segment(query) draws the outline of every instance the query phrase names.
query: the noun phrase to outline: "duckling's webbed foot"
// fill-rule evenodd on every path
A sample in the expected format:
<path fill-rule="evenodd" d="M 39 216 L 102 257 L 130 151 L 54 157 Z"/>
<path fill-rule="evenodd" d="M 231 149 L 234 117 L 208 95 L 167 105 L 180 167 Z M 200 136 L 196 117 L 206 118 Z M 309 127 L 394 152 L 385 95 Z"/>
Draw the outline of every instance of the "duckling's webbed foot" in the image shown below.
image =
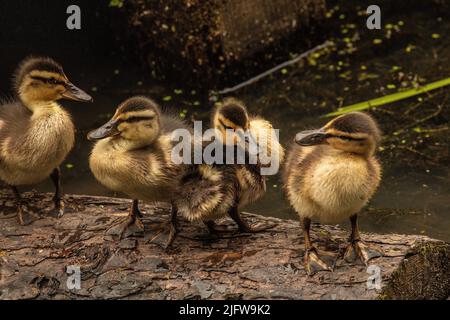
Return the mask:
<path fill-rule="evenodd" d="M 132 207 L 129 214 L 122 222 L 108 230 L 107 234 L 118 236 L 119 239 L 124 239 L 133 236 L 143 236 L 144 232 L 144 226 L 141 220 L 142 215 L 138 207 L 138 200 L 133 200 Z"/>
<path fill-rule="evenodd" d="M 25 205 L 21 204 L 19 204 L 18 207 L 18 216 L 17 214 L 19 224 L 25 226 L 23 225 L 28 225 L 34 222 L 35 221 L 40 219 L 40 216 L 37 214 L 33 212 L 28 211 Z"/>
<path fill-rule="evenodd" d="M 308 275 L 312 275 L 320 271 L 333 271 L 336 258 L 336 256 L 331 253 L 324 251 L 319 250 L 314 247 L 311 247 L 305 250 L 304 261 L 306 270 Z"/>
<path fill-rule="evenodd" d="M 172 245 L 176 238 L 179 232 L 177 224 L 177 215 L 178 211 L 174 205 L 172 205 L 172 209 L 171 216 L 169 221 L 161 224 L 154 230 L 155 234 L 149 238 L 148 242 L 155 243 L 164 247 L 165 250 L 169 249 Z M 166 234 L 168 239 L 164 239 Z"/>
<path fill-rule="evenodd" d="M 119 238 L 122 239 L 127 238 L 133 236 L 143 236 L 144 232 L 144 226 L 140 218 L 136 216 L 128 216 L 120 225 L 120 233 Z"/>
<path fill-rule="evenodd" d="M 53 200 L 54 202 L 54 208 L 47 214 L 55 218 L 59 218 L 63 216 L 65 211 L 65 205 L 64 200 L 59 197 L 57 197 L 55 196 Z"/>
<path fill-rule="evenodd" d="M 345 261 L 350 263 L 355 262 L 358 257 L 366 266 L 371 259 L 383 256 L 383 254 L 380 249 L 373 246 L 370 246 L 360 240 L 355 240 L 350 243 L 347 248 L 345 252 L 344 257 Z"/>
<path fill-rule="evenodd" d="M 12 186 L 11 188 L 13 191 L 16 199 L 17 207 L 17 215 L 18 221 L 20 225 L 28 225 L 35 221 L 40 219 L 39 215 L 33 212 L 29 211 L 24 200 L 22 198 L 20 194 L 20 193 L 16 187 Z"/>
<path fill-rule="evenodd" d="M 171 247 L 171 246 L 175 240 L 178 233 L 176 222 L 171 220 L 169 224 L 169 232 L 168 239 L 166 243 L 165 248 L 166 250 Z"/>
<path fill-rule="evenodd" d="M 360 238 L 359 229 L 357 223 L 357 215 L 353 215 L 350 219 L 352 227 L 352 232 L 350 238 L 350 243 L 347 248 L 344 255 L 344 260 L 350 263 L 355 262 L 358 257 L 366 266 L 371 259 L 383 256 L 382 250 L 375 246 L 364 243 Z"/>
<path fill-rule="evenodd" d="M 336 259 L 336 255 L 328 252 L 318 250 L 312 245 L 310 237 L 310 228 L 311 220 L 308 218 L 301 218 L 301 224 L 304 235 L 305 249 L 304 262 L 307 273 L 310 276 L 320 271 L 333 271 Z"/>
<path fill-rule="evenodd" d="M 54 207 L 48 214 L 51 216 L 55 218 L 59 218 L 63 216 L 65 211 L 65 204 L 63 199 L 61 183 L 61 175 L 59 167 L 54 169 L 50 177 L 55 187 L 55 194 L 53 198 L 54 206 Z"/>
<path fill-rule="evenodd" d="M 256 226 L 250 226 L 242 217 L 237 207 L 235 205 L 229 212 L 230 217 L 235 221 L 238 226 L 240 232 L 245 233 L 256 233 L 263 232 L 270 229 L 274 228 L 277 224 L 267 224 Z"/>

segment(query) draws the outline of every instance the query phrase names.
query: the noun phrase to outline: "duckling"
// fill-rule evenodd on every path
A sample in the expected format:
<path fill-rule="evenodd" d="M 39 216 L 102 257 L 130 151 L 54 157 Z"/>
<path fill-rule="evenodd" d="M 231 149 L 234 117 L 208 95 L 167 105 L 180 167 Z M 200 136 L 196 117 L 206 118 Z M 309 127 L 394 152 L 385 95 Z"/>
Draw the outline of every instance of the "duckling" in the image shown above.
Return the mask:
<path fill-rule="evenodd" d="M 258 161 L 253 164 L 249 162 L 248 140 L 244 142 L 246 133 L 250 141 L 257 144 L 269 155 L 273 156 L 273 160 L 279 165 L 284 156 L 284 150 L 274 135 L 272 125 L 267 121 L 259 117 L 250 117 L 244 104 L 240 101 L 232 98 L 224 99 L 223 104 L 218 104 L 212 113 L 211 121 L 212 127 L 216 129 L 218 133 L 219 142 L 225 150 L 224 154 L 229 155 L 230 148 L 234 148 L 233 155 L 238 155 L 237 149 L 244 145 L 246 162 L 238 164 L 235 158 L 233 164 L 222 164 L 216 163 L 199 165 L 191 168 L 187 175 L 183 177 L 179 191 L 175 199 L 176 205 L 180 214 L 190 221 L 203 221 L 212 233 L 226 231 L 217 227 L 214 221 L 228 214 L 236 223 L 240 232 L 251 233 L 264 231 L 274 226 L 251 227 L 241 216 L 240 208 L 261 198 L 266 190 L 266 178 L 261 172 L 261 167 L 266 165 Z"/>
<path fill-rule="evenodd" d="M 143 233 L 144 230 L 138 205 L 139 200 L 154 202 L 158 201 L 172 202 L 172 196 L 185 169 L 185 165 L 172 162 L 171 153 L 174 144 L 171 139 L 172 132 L 177 129 L 189 129 L 185 123 L 170 115 L 161 113 L 160 108 L 152 99 L 136 95 L 120 104 L 111 120 L 96 130 L 91 131 L 88 135 L 88 139 L 96 142 L 89 159 L 90 168 L 97 180 L 109 189 L 124 193 L 133 199 L 131 209 L 127 218 L 120 227 L 120 238 L 137 233 Z M 176 221 L 176 208 L 172 206 L 169 237 L 167 247 L 172 243 L 177 232 Z"/>
<path fill-rule="evenodd" d="M 84 102 L 91 102 L 92 98 L 83 91 L 72 84 L 64 73 L 62 66 L 50 58 L 42 57 L 31 57 L 24 60 L 18 67 L 14 76 L 14 85 L 15 97 L 12 101 L 0 103 L 0 178 L 11 187 L 16 197 L 19 223 L 24 226 L 39 218 L 36 214 L 27 212 L 23 209 L 25 204 L 17 187 L 39 183 L 50 176 L 55 186 L 54 208 L 50 213 L 58 218 L 64 214 L 64 203 L 62 195 L 60 165 L 74 145 L 74 125 L 68 112 L 63 109 L 57 101 L 61 99 L 66 99 Z"/>
<path fill-rule="evenodd" d="M 347 248 L 344 257 L 346 261 L 354 261 L 358 256 L 366 265 L 370 259 L 381 256 L 382 252 L 378 249 L 367 245 L 361 240 L 357 222 L 358 212 L 363 208 L 373 195 L 378 187 L 381 177 L 381 167 L 375 155 L 376 148 L 380 138 L 380 132 L 374 119 L 366 113 L 358 112 L 353 112 L 338 117 L 332 120 L 320 129 L 301 132 L 296 135 L 295 142 L 288 155 L 284 173 L 284 181 L 288 199 L 298 214 L 300 218 L 305 240 L 305 265 L 309 275 L 321 270 L 333 271 L 332 255 L 324 252 L 322 259 L 317 249 L 312 245 L 310 237 L 310 225 L 312 220 L 317 220 L 322 223 L 333 224 L 349 218 L 351 223 L 350 243 Z"/>

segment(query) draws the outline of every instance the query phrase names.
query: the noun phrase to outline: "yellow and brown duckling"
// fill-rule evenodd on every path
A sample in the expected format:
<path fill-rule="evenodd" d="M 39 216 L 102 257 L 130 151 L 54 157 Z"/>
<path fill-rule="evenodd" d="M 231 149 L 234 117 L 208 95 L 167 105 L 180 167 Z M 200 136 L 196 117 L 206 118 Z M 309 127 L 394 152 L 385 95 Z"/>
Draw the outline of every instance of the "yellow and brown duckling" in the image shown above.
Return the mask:
<path fill-rule="evenodd" d="M 305 263 L 308 274 L 312 274 L 321 270 L 333 270 L 334 255 L 325 252 L 321 253 L 312 245 L 310 237 L 310 225 L 312 220 L 328 224 L 341 222 L 345 219 L 350 219 L 352 229 L 350 237 L 350 242 L 344 256 L 346 261 L 353 261 L 358 257 L 366 264 L 371 259 L 383 255 L 379 249 L 370 247 L 361 240 L 357 222 L 357 214 L 370 199 L 379 185 L 381 174 L 380 164 L 374 155 L 380 138 L 380 132 L 376 123 L 372 117 L 362 112 L 354 112 L 337 117 L 318 130 L 311 130 L 298 133 L 295 139 L 295 143 L 289 152 L 284 174 L 284 181 L 288 199 L 300 217 L 305 239 Z"/>
<path fill-rule="evenodd" d="M 188 174 L 183 177 L 175 202 L 180 214 L 190 221 L 203 221 L 211 232 L 218 232 L 225 231 L 215 224 L 215 220 L 228 214 L 237 224 L 240 232 L 252 233 L 266 230 L 274 226 L 251 227 L 241 216 L 240 211 L 242 207 L 261 198 L 266 190 L 265 176 L 261 174 L 261 162 L 256 162 L 252 165 L 248 160 L 247 140 L 243 142 L 245 135 L 256 144 L 262 142 L 267 154 L 272 154 L 277 161 L 281 162 L 285 153 L 278 141 L 272 135 L 273 128 L 270 122 L 258 117 L 252 117 L 248 115 L 247 109 L 243 103 L 235 99 L 230 98 L 215 107 L 212 113 L 212 125 L 219 133 L 220 144 L 224 149 L 224 155 L 223 164 L 204 164 L 192 167 Z M 244 164 L 236 163 L 236 157 L 231 164 L 227 164 L 226 148 L 235 148 L 234 156 L 238 153 L 237 149 L 243 146 L 246 160 Z"/>
<path fill-rule="evenodd" d="M 55 208 L 50 213 L 55 216 L 62 216 L 64 212 L 64 204 L 62 196 L 59 167 L 74 145 L 74 125 L 68 112 L 64 110 L 57 101 L 61 99 L 66 99 L 84 102 L 93 101 L 90 96 L 72 84 L 65 74 L 61 65 L 49 58 L 32 57 L 24 60 L 18 67 L 14 77 L 15 100 L 0 104 L 0 179 L 7 183 L 12 189 L 17 201 L 19 223 L 23 225 L 27 224 L 38 218 L 36 214 L 28 212 L 24 208 L 25 204 L 17 188 L 18 186 L 36 184 L 50 176 L 56 188 L 54 199 Z"/>
<path fill-rule="evenodd" d="M 172 132 L 177 129 L 187 129 L 186 124 L 177 118 L 170 115 L 161 113 L 159 106 L 152 100 L 145 97 L 137 96 L 129 99 L 120 104 L 111 120 L 98 129 L 91 131 L 88 135 L 88 139 L 92 141 L 98 141 L 93 148 L 89 161 L 91 170 L 98 181 L 111 190 L 124 193 L 134 200 L 128 217 L 120 229 L 120 238 L 145 231 L 144 230 L 138 205 L 139 200 L 151 202 L 172 202 L 172 196 L 185 169 L 185 165 L 175 164 L 170 156 L 173 146 L 171 139 Z M 177 231 L 176 226 L 176 209 L 172 206 L 172 216 L 167 247 L 171 244 Z"/>

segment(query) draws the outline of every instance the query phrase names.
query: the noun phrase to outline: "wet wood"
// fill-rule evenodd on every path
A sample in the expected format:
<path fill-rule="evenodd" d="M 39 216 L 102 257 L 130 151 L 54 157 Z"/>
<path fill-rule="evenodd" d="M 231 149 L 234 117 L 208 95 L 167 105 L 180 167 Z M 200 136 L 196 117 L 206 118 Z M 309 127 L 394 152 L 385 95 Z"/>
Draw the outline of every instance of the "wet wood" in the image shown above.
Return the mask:
<path fill-rule="evenodd" d="M 303 252 L 303 237 L 297 222 L 246 214 L 251 223 L 278 223 L 270 232 L 252 235 L 231 234 L 223 238 L 211 238 L 204 227 L 181 221 L 181 232 L 172 249 L 165 251 L 161 247 L 164 235 L 155 238 L 155 225 L 168 219 L 168 209 L 166 205 L 142 207 L 146 229 L 145 236 L 116 241 L 108 232 L 128 212 L 130 200 L 84 196 L 67 196 L 68 213 L 60 219 L 44 217 L 28 226 L 19 226 L 15 218 L 6 216 L 14 214 L 13 200 L 9 193 L 0 194 L 0 299 L 239 299 L 446 299 L 449 295 L 450 285 L 449 244 L 422 236 L 362 234 L 365 240 L 381 247 L 385 253 L 385 257 L 374 259 L 372 264 L 379 268 L 382 278 L 381 289 L 369 289 L 367 285 L 369 274 L 366 266 L 358 264 L 350 265 L 338 259 L 334 273 L 324 272 L 308 277 L 302 264 Z M 314 226 L 312 236 L 321 249 L 343 253 L 348 233 L 336 227 Z M 79 266 L 81 273 L 81 290 L 67 288 L 69 266 Z M 26 194 L 33 210 L 41 210 L 51 202 L 51 195 Z M 227 219 L 224 224 L 234 225 Z"/>

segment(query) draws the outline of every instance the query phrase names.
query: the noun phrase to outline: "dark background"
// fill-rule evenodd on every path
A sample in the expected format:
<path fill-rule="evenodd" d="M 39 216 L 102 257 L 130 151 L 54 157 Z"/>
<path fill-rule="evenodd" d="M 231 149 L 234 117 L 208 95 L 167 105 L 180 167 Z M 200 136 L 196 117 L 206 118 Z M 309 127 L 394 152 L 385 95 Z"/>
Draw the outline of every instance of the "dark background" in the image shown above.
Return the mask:
<path fill-rule="evenodd" d="M 111 26 L 111 19 L 114 18 L 112 10 L 108 10 L 109 1 L 105 0 L 96 1 L 82 0 L 22 0 L 18 1 L 0 1 L 0 92 L 5 93 L 10 87 L 10 76 L 19 62 L 25 57 L 31 54 L 51 56 L 65 66 L 66 74 L 75 74 L 71 77 L 74 82 L 86 74 L 76 72 L 79 66 L 84 65 L 94 66 L 106 59 L 110 60 L 114 56 L 116 51 L 114 38 Z M 65 22 L 70 15 L 66 13 L 67 7 L 72 4 L 79 5 L 81 9 L 81 30 L 68 30 Z"/>
<path fill-rule="evenodd" d="M 86 139 L 87 132 L 104 123 L 111 115 L 119 103 L 133 94 L 129 91 L 139 87 L 145 79 L 148 85 L 143 92 L 152 96 L 149 81 L 148 72 L 143 72 L 138 61 L 132 58 L 136 52 L 131 46 L 127 47 L 127 39 L 118 39 L 119 34 L 127 34 L 126 24 L 118 14 L 116 8 L 109 7 L 110 0 L 22 0 L 18 1 L 0 1 L 0 100 L 13 96 L 11 81 L 13 73 L 20 62 L 29 55 L 48 56 L 54 59 L 62 65 L 67 76 L 73 83 L 90 94 L 94 99 L 94 103 L 88 104 L 64 100 L 60 103 L 72 114 L 77 133 L 75 146 L 62 167 L 65 191 L 73 193 L 105 193 L 109 191 L 100 186 L 91 175 L 88 165 L 88 161 L 91 145 Z M 69 30 L 65 24 L 69 16 L 66 12 L 69 5 L 78 5 L 81 9 L 81 30 Z M 48 180 L 39 185 L 21 189 L 35 188 L 40 191 L 53 191 L 53 186 Z"/>

